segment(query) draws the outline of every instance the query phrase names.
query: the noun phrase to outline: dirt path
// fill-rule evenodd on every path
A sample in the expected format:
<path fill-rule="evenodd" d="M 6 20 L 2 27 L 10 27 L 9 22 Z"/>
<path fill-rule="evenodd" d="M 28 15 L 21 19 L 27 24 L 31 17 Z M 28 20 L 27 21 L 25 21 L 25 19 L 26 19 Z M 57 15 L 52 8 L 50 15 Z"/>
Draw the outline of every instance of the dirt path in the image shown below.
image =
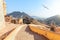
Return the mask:
<path fill-rule="evenodd" d="M 18 33 L 15 38 L 15 40 L 48 40 L 48 39 L 41 35 L 39 35 L 31 31 L 30 31 L 29 27 L 23 27 Z"/>

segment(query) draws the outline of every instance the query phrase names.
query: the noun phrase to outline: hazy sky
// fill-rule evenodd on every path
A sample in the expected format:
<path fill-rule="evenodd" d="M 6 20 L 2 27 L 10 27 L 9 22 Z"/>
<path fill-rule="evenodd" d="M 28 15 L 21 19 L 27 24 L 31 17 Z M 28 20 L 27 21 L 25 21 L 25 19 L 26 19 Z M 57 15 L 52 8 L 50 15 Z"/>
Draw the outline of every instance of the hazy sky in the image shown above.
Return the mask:
<path fill-rule="evenodd" d="M 57 14 L 60 15 L 59 12 L 60 14 L 60 0 L 5 0 L 7 5 L 7 13 L 10 13 L 14 11 L 18 11 L 25 12 L 29 15 L 34 16 L 43 17 L 47 18 L 45 17 L 49 17 Z"/>

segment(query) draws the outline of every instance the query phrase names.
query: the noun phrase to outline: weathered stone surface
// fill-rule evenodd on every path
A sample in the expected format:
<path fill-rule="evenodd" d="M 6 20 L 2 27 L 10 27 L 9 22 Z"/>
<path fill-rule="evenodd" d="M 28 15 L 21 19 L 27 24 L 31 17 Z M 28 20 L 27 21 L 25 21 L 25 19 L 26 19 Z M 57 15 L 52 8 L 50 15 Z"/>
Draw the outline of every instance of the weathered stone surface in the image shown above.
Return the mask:
<path fill-rule="evenodd" d="M 0 0 L 0 30 L 5 27 L 4 18 L 3 7 L 3 0 Z"/>
<path fill-rule="evenodd" d="M 3 1 L 3 5 L 4 15 L 6 15 L 6 3 L 7 2 Z"/>

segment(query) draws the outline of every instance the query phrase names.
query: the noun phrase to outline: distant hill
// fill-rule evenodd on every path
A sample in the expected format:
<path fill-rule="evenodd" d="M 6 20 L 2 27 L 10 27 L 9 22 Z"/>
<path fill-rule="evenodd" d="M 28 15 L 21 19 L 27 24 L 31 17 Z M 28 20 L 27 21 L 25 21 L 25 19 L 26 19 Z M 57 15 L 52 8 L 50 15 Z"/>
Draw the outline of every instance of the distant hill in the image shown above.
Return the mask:
<path fill-rule="evenodd" d="M 60 15 L 56 15 L 48 18 L 46 19 L 34 16 L 32 16 L 32 17 L 27 14 L 24 12 L 15 11 L 6 15 L 8 16 L 12 16 L 13 18 L 17 18 L 17 19 L 26 17 L 24 18 L 27 20 L 29 20 L 24 22 L 28 22 L 29 21 L 30 22 L 36 24 L 44 23 L 49 24 L 52 22 L 52 21 L 58 25 L 60 25 Z M 27 17 L 29 18 L 26 18 Z"/>
<path fill-rule="evenodd" d="M 23 18 L 25 20 L 22 22 L 27 23 L 31 23 L 36 24 L 40 24 L 40 22 L 36 19 L 33 18 L 24 12 L 15 11 L 6 15 L 8 16 L 12 16 L 14 18 L 18 18 L 16 19 Z"/>
<path fill-rule="evenodd" d="M 54 16 L 53 16 L 49 18 L 45 19 L 45 21 L 48 25 L 49 24 L 53 21 L 55 24 L 60 25 L 60 15 L 56 15 Z"/>
<path fill-rule="evenodd" d="M 15 11 L 6 15 L 11 16 L 13 16 L 11 17 L 18 18 L 25 17 L 32 18 L 24 12 Z"/>
<path fill-rule="evenodd" d="M 37 17 L 38 16 L 33 16 L 31 17 L 39 21 L 40 22 L 44 22 L 45 18 Z"/>

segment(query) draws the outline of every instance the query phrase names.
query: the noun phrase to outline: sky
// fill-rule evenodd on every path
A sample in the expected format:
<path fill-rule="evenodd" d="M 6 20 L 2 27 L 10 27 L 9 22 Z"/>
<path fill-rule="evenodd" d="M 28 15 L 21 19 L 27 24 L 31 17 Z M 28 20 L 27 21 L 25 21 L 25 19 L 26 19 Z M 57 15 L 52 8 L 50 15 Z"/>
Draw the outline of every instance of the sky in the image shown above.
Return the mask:
<path fill-rule="evenodd" d="M 7 7 L 7 13 L 12 13 L 10 12 L 17 11 L 24 12 L 31 16 L 35 16 L 39 17 L 46 18 L 56 15 L 60 15 L 60 0 L 5 0 Z"/>

